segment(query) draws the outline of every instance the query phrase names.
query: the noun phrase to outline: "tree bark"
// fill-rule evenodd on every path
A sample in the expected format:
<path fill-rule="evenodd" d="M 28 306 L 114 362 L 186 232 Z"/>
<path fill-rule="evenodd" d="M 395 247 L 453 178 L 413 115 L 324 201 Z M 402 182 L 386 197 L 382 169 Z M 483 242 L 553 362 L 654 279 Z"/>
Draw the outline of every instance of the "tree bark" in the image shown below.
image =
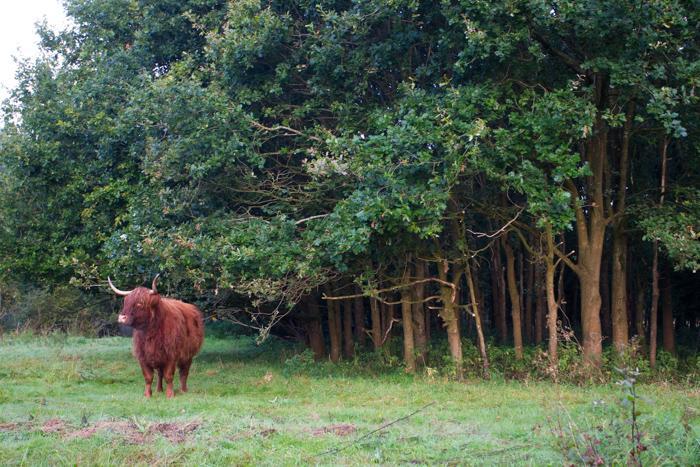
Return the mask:
<path fill-rule="evenodd" d="M 343 354 L 346 359 L 352 359 L 354 355 L 353 322 L 353 300 L 342 300 L 343 316 Z"/>
<path fill-rule="evenodd" d="M 610 262 L 607 255 L 602 255 L 601 262 L 601 272 L 600 276 L 601 292 L 601 321 L 603 332 L 603 339 L 608 339 L 612 334 L 612 318 L 610 302 L 610 277 L 609 270 Z"/>
<path fill-rule="evenodd" d="M 381 317 L 380 308 L 380 304 L 376 298 L 370 298 L 371 320 L 372 327 L 371 334 L 374 350 L 378 350 L 382 345 L 382 338 L 383 340 Z"/>
<path fill-rule="evenodd" d="M 492 250 L 493 251 L 492 260 L 492 279 L 495 323 L 501 344 L 505 344 L 508 339 L 508 334 L 506 314 L 506 294 L 500 250 L 500 242 L 494 242 Z"/>
<path fill-rule="evenodd" d="M 403 342 L 405 369 L 406 373 L 415 373 L 416 369 L 416 359 L 413 324 L 413 309 L 411 301 L 412 295 L 412 291 L 410 287 L 401 288 L 401 306 L 402 316 L 403 338 Z M 405 272 L 403 278 L 403 283 L 407 283 L 411 276 L 410 271 L 410 263 L 405 264 Z"/>
<path fill-rule="evenodd" d="M 358 344 L 360 348 L 364 348 L 366 341 L 365 318 L 364 300 L 363 297 L 356 297 L 354 300 L 354 308 L 353 306 L 354 313 L 355 335 L 355 339 Z M 356 287 L 356 293 L 361 293 L 360 287 Z"/>
<path fill-rule="evenodd" d="M 658 245 L 658 240 L 654 240 L 653 251 L 652 278 L 652 297 L 650 317 L 650 328 L 649 349 L 650 367 L 654 369 L 656 362 L 658 319 L 659 286 Z M 668 138 L 664 137 L 660 145 L 661 161 L 660 201 L 658 205 L 662 206 L 664 202 L 665 193 Z"/>
<path fill-rule="evenodd" d="M 557 278 L 557 294 L 556 292 L 558 310 L 560 310 L 562 315 L 566 315 L 567 311 L 567 305 L 566 292 L 565 288 L 566 266 L 559 269 L 559 274 Z M 566 252 L 566 248 L 565 235 L 561 234 L 560 240 L 562 247 L 561 247 L 564 252 Z M 573 301 L 576 303 L 576 300 Z"/>
<path fill-rule="evenodd" d="M 535 307 L 535 344 L 538 345 L 542 343 L 543 337 L 545 298 L 545 293 L 543 292 L 544 282 L 542 267 L 540 263 L 537 263 L 535 271 L 536 274 L 535 285 L 536 302 Z"/>
<path fill-rule="evenodd" d="M 645 332 L 644 324 L 645 312 L 645 292 L 643 282 L 640 277 L 639 279 L 638 277 L 637 284 L 635 308 L 635 331 L 637 336 L 640 341 L 644 342 Z"/>
<path fill-rule="evenodd" d="M 501 237 L 502 244 L 506 257 L 506 267 L 508 287 L 511 303 L 512 318 L 515 355 L 516 359 L 523 359 L 523 346 L 522 335 L 520 298 L 515 276 L 515 260 L 513 250 L 508 242 L 507 235 Z"/>
<path fill-rule="evenodd" d="M 622 227 L 618 227 L 613 233 L 612 302 L 612 342 L 614 347 L 618 354 L 623 353 L 627 346 L 629 341 L 627 311 L 627 239 Z"/>
<path fill-rule="evenodd" d="M 312 350 L 314 354 L 314 359 L 317 361 L 325 358 L 325 346 L 321 321 L 321 316 L 319 307 L 318 298 L 314 292 L 307 298 L 306 303 L 309 315 L 309 318 L 306 323 L 306 328 L 309 341 L 309 346 Z"/>
<path fill-rule="evenodd" d="M 470 259 L 466 257 L 466 262 L 465 267 L 467 283 L 470 295 L 471 305 L 477 333 L 478 345 L 482 361 L 483 375 L 487 380 L 490 376 L 489 371 L 489 363 L 487 351 L 481 320 L 478 301 L 472 274 L 472 269 L 470 265 Z"/>
<path fill-rule="evenodd" d="M 455 375 L 458 380 L 463 380 L 463 358 L 461 338 L 459 327 L 458 303 L 459 291 L 459 285 L 461 278 L 462 271 L 456 268 L 452 273 L 451 283 L 455 285 L 455 290 L 448 286 L 443 284 L 440 285 L 440 293 L 443 306 L 439 312 L 446 328 L 451 357 L 455 366 Z M 444 282 L 448 282 L 449 278 L 449 262 L 444 258 L 438 265 L 438 274 L 440 279 Z"/>
<path fill-rule="evenodd" d="M 652 285 L 651 308 L 649 322 L 649 353 L 650 367 L 654 368 L 656 363 L 657 343 L 658 315 L 659 287 L 658 258 L 658 243 L 655 239 L 653 249 L 652 278 Z"/>
<path fill-rule="evenodd" d="M 629 103 L 622 135 L 618 188 L 615 209 L 617 218 L 613 225 L 612 284 L 612 341 L 615 349 L 620 355 L 628 345 L 629 337 L 629 329 L 627 315 L 628 304 L 627 289 L 627 254 L 628 250 L 625 218 L 626 192 L 629 168 L 630 140 L 635 108 L 633 103 Z"/>
<path fill-rule="evenodd" d="M 532 344 L 534 341 L 534 324 L 533 309 L 534 287 L 534 263 L 530 260 L 526 260 L 526 275 L 525 300 L 525 317 L 524 321 L 525 339 L 528 344 Z"/>
<path fill-rule="evenodd" d="M 555 377 L 558 367 L 558 347 L 557 318 L 558 310 L 554 292 L 554 278 L 555 274 L 554 253 L 554 242 L 552 230 L 550 224 L 546 224 L 545 236 L 547 247 L 545 261 L 545 288 L 547 308 L 548 346 L 548 354 L 551 367 Z"/>
<path fill-rule="evenodd" d="M 675 353 L 675 341 L 672 302 L 671 277 L 670 278 L 671 268 L 667 266 L 665 269 L 662 292 L 662 319 L 663 341 L 663 347 L 666 352 Z"/>
<path fill-rule="evenodd" d="M 424 366 L 427 364 L 428 352 L 428 339 L 426 329 L 425 305 L 423 301 L 425 294 L 425 290 L 424 283 L 416 284 L 412 287 L 413 309 L 413 323 L 414 337 L 417 354 L 417 366 Z M 420 260 L 416 261 L 414 279 L 417 281 L 425 279 L 425 264 Z"/>
<path fill-rule="evenodd" d="M 604 176 L 607 157 L 607 140 L 608 128 L 601 115 L 597 114 L 592 135 L 586 142 L 582 151 L 583 160 L 590 166 L 591 175 L 585 177 L 585 197 L 582 197 L 573 181 L 567 181 L 566 185 L 572 195 L 572 201 L 576 219 L 576 228 L 578 248 L 578 262 L 573 267 L 579 279 L 580 309 L 584 364 L 600 368 L 602 361 L 601 304 L 600 283 L 601 265 L 606 227 L 608 222 L 606 215 L 607 206 L 604 185 Z M 608 79 L 601 73 L 594 73 L 593 80 L 595 91 L 595 101 L 600 109 L 607 104 Z M 585 212 L 583 206 L 584 202 L 586 206 Z"/>
<path fill-rule="evenodd" d="M 517 255 L 517 280 L 520 300 L 521 308 L 521 332 L 524 345 L 529 343 L 528 338 L 526 314 L 526 309 L 527 303 L 525 287 L 525 269 L 524 254 L 520 248 Z"/>
<path fill-rule="evenodd" d="M 330 358 L 332 362 L 336 363 L 340 360 L 341 350 L 341 338 L 339 324 L 339 310 L 338 312 L 339 305 L 336 300 L 327 300 L 328 322 L 330 345 Z M 325 291 L 328 296 L 334 295 L 330 286 L 326 286 Z"/>

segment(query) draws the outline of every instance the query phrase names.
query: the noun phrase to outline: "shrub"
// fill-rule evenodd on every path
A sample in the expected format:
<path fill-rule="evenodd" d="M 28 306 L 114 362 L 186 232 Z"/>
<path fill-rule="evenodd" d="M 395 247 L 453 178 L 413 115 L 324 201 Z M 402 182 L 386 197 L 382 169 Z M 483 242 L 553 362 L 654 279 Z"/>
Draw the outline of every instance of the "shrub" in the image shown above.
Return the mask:
<path fill-rule="evenodd" d="M 83 292 L 73 286 L 61 286 L 54 289 L 3 285 L 2 308 L 0 308 L 0 327 L 4 329 L 22 329 L 35 331 L 43 334 L 58 331 L 89 335 L 110 335 L 119 332 L 114 318 L 116 301 L 111 297 L 97 296 Z"/>

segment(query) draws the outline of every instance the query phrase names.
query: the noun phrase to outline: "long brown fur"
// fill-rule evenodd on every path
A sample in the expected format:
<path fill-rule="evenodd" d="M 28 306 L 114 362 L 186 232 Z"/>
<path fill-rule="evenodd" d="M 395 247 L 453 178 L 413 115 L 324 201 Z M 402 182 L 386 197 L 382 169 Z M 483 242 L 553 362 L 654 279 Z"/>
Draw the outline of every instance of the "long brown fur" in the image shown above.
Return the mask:
<path fill-rule="evenodd" d="M 133 354 L 140 363 L 146 384 L 145 393 L 146 397 L 151 397 L 151 387 L 154 371 L 158 372 L 158 391 L 162 391 L 162 378 L 166 380 L 166 394 L 169 398 L 174 396 L 173 385 L 174 368 L 179 368 L 181 391 L 187 392 L 187 379 L 192 360 L 200 349 L 204 338 L 204 328 L 202 314 L 196 306 L 175 299 L 163 298 L 158 293 L 151 293 L 150 289 L 139 287 L 126 296 L 119 321 L 133 327 Z"/>

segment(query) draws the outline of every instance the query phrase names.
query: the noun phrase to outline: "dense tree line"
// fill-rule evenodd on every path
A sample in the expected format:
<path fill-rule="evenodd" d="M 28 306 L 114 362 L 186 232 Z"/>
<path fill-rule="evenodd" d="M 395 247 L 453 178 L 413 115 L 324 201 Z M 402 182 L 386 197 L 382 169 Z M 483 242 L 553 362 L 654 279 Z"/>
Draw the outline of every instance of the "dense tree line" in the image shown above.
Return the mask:
<path fill-rule="evenodd" d="M 459 378 L 465 342 L 478 348 L 484 373 L 488 374 L 490 345 L 513 345 L 517 360 L 527 345 L 542 345 L 555 368 L 560 334 L 573 336 L 581 343 L 585 365 L 600 368 L 605 344 L 624 355 L 633 336 L 645 343 L 651 365 L 655 364 L 657 340 L 671 353 L 678 335 L 695 346 L 700 328 L 696 269 L 700 266 L 700 173 L 698 9 L 694 1 L 385 1 L 68 0 L 65 5 L 74 25 L 60 33 L 40 28 L 43 57 L 21 66 L 19 85 L 4 106 L 5 121 L 0 140 L 0 286 L 92 287 L 111 275 L 127 288 L 161 272 L 172 291 L 201 303 L 210 317 L 234 319 L 268 332 L 278 330 L 306 341 L 319 359 L 352 358 L 356 348 L 381 348 L 392 339 L 401 339 L 406 369 L 411 372 L 428 362 L 430 343 L 445 338 Z"/>

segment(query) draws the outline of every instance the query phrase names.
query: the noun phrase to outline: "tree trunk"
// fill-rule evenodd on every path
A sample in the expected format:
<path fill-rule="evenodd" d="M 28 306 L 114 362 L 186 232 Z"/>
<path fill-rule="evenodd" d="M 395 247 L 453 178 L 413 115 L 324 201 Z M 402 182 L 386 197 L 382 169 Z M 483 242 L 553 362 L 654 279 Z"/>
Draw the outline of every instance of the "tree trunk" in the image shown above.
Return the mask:
<path fill-rule="evenodd" d="M 360 348 L 364 348 L 366 341 L 365 318 L 364 300 L 363 297 L 356 297 L 354 300 L 354 308 L 353 306 L 354 313 L 355 335 L 355 339 L 358 344 Z M 356 288 L 356 293 L 362 293 L 359 287 Z"/>
<path fill-rule="evenodd" d="M 602 362 L 602 335 L 600 313 L 601 303 L 599 273 L 590 270 L 579 275 L 580 287 L 581 325 L 583 337 L 583 351 L 585 363 L 599 368 Z"/>
<path fill-rule="evenodd" d="M 424 323 L 425 329 L 426 340 L 428 344 L 429 343 L 431 342 L 431 327 L 432 320 L 431 318 L 432 314 L 429 308 L 427 310 L 424 305 L 424 311 L 425 325 Z"/>
<path fill-rule="evenodd" d="M 340 360 L 341 350 L 341 337 L 339 325 L 340 320 L 338 311 L 339 305 L 336 300 L 327 300 L 328 319 L 328 323 L 330 343 L 330 358 L 332 362 L 336 363 Z M 333 293 L 330 286 L 326 286 L 325 291 L 327 295 L 331 296 Z"/>
<path fill-rule="evenodd" d="M 649 353 L 650 367 L 654 369 L 656 362 L 657 340 L 658 318 L 659 285 L 658 260 L 658 242 L 654 240 L 653 251 L 652 276 L 652 285 L 651 308 L 649 322 Z"/>
<path fill-rule="evenodd" d="M 654 369 L 656 361 L 658 318 L 659 286 L 658 247 L 658 241 L 654 239 L 653 252 L 652 279 L 652 298 L 650 318 L 650 336 L 649 341 L 650 367 Z M 661 154 L 661 170 L 660 193 L 660 199 L 659 206 L 663 205 L 665 194 L 666 172 L 668 140 L 665 136 L 662 141 L 660 150 Z"/>
<path fill-rule="evenodd" d="M 527 343 L 532 344 L 534 340 L 533 330 L 534 331 L 533 303 L 534 293 L 534 265 L 532 261 L 526 259 L 526 275 L 525 300 L 525 317 L 524 321 L 525 337 Z"/>
<path fill-rule="evenodd" d="M 470 295 L 472 310 L 476 328 L 479 349 L 482 360 L 483 375 L 487 380 L 490 376 L 489 371 L 489 363 L 486 344 L 483 332 L 477 296 L 472 275 L 472 269 L 470 265 L 470 259 L 466 257 L 466 263 L 465 268 L 467 283 Z"/>
<path fill-rule="evenodd" d="M 353 300 L 342 300 L 343 316 L 343 354 L 346 359 L 352 359 L 354 355 L 353 322 L 352 323 L 353 313 Z"/>
<path fill-rule="evenodd" d="M 675 353 L 675 347 L 674 328 L 672 302 L 671 277 L 670 278 L 671 268 L 667 266 L 665 271 L 662 292 L 662 319 L 663 341 L 663 347 L 666 352 Z"/>
<path fill-rule="evenodd" d="M 308 308 L 309 318 L 306 324 L 306 328 L 309 341 L 309 346 L 312 350 L 314 354 L 314 359 L 317 361 L 325 358 L 325 346 L 321 321 L 321 317 L 317 294 L 311 294 L 306 301 L 306 304 Z"/>
<path fill-rule="evenodd" d="M 527 337 L 527 322 L 525 313 L 526 303 L 527 302 L 525 292 L 525 274 L 524 255 L 521 248 L 517 255 L 517 270 L 518 274 L 517 279 L 521 309 L 521 333 L 524 345 L 529 343 Z"/>
<path fill-rule="evenodd" d="M 619 354 L 623 353 L 629 341 L 627 311 L 627 239 L 622 227 L 617 227 L 613 233 L 612 301 L 612 342 L 615 349 Z"/>
<path fill-rule="evenodd" d="M 455 289 L 443 284 L 440 285 L 440 293 L 443 306 L 439 312 L 447 331 L 448 343 L 453 362 L 455 366 L 455 375 L 458 380 L 463 380 L 463 358 L 461 338 L 460 334 L 458 309 L 459 285 L 461 278 L 462 271 L 455 269 L 452 275 L 452 283 L 455 287 Z M 440 279 L 445 282 L 448 282 L 449 264 L 445 258 L 438 266 L 438 274 Z"/>
<path fill-rule="evenodd" d="M 515 260 L 513 250 L 508 242 L 507 235 L 501 237 L 502 244 L 506 257 L 506 266 L 508 287 L 511 303 L 513 330 L 515 353 L 516 359 L 523 359 L 523 344 L 522 337 L 520 296 L 519 295 L 515 275 Z"/>
<path fill-rule="evenodd" d="M 603 331 L 603 339 L 608 339 L 612 334 L 612 319 L 610 303 L 610 283 L 609 264 L 610 262 L 607 255 L 602 255 L 601 262 L 600 284 L 601 294 L 601 323 Z"/>
<path fill-rule="evenodd" d="M 639 277 L 637 283 L 637 296 L 635 304 L 635 331 L 638 339 L 643 342 L 645 335 L 644 321 L 645 309 L 645 292 L 643 282 Z"/>
<path fill-rule="evenodd" d="M 544 281 L 541 264 L 539 262 L 536 266 L 536 272 L 535 287 L 534 291 L 536 295 L 535 316 L 535 344 L 538 345 L 542 343 L 543 339 L 544 313 L 545 303 L 545 293 L 543 293 Z"/>
<path fill-rule="evenodd" d="M 629 328 L 627 314 L 628 307 L 627 286 L 627 256 L 628 248 L 625 230 L 626 226 L 625 217 L 626 194 L 629 166 L 630 139 L 635 107 L 631 102 L 628 106 L 625 123 L 623 127 L 620 162 L 618 190 L 615 210 L 618 217 L 613 224 L 612 286 L 612 342 L 616 351 L 621 354 L 629 343 Z"/>
<path fill-rule="evenodd" d="M 414 337 L 411 297 L 412 295 L 411 288 L 407 287 L 402 289 L 401 290 L 401 304 L 402 316 L 403 338 L 403 342 L 405 369 L 406 373 L 415 373 L 416 369 L 416 361 Z M 407 274 L 404 279 L 408 278 Z"/>
<path fill-rule="evenodd" d="M 423 301 L 425 294 L 425 288 L 423 283 L 416 284 L 412 287 L 413 309 L 413 321 L 414 339 L 418 357 L 417 364 L 424 367 L 427 363 L 428 353 L 428 339 L 426 330 L 425 305 Z M 425 265 L 421 260 L 417 260 L 415 267 L 415 280 L 417 281 L 425 279 Z"/>
<path fill-rule="evenodd" d="M 501 344 L 505 344 L 508 339 L 508 335 L 506 313 L 506 298 L 505 284 L 503 276 L 503 269 L 501 261 L 500 248 L 500 242 L 495 242 L 493 246 L 492 265 L 492 281 L 495 323 Z"/>
<path fill-rule="evenodd" d="M 573 206 L 576 217 L 576 228 L 578 247 L 578 262 L 573 267 L 579 278 L 580 308 L 584 364 L 600 368 L 602 361 L 601 303 L 600 285 L 601 265 L 607 221 L 606 213 L 607 205 L 604 187 L 604 177 L 607 160 L 607 139 L 608 128 L 600 113 L 596 118 L 592 135 L 586 142 L 582 151 L 583 160 L 588 163 L 591 174 L 584 179 L 585 196 L 581 195 L 572 180 L 565 183 L 571 193 Z M 593 75 L 593 83 L 595 87 L 595 102 L 599 104 L 599 108 L 606 104 L 608 84 L 607 78 L 598 72 Z M 582 204 L 586 205 L 585 211 Z"/>
<path fill-rule="evenodd" d="M 381 318 L 380 309 L 380 304 L 376 298 L 370 298 L 371 319 L 372 329 L 371 333 L 374 350 L 378 350 L 382 345 L 382 339 L 383 339 Z"/>
<path fill-rule="evenodd" d="M 567 311 L 567 305 L 566 292 L 565 287 L 566 267 L 562 267 L 559 271 L 559 275 L 557 277 L 557 294 L 556 292 L 558 310 L 560 310 L 562 315 L 566 315 Z M 560 240 L 562 251 L 567 252 L 566 248 L 565 235 L 561 233 Z M 575 299 L 573 303 L 578 303 Z"/>
<path fill-rule="evenodd" d="M 554 292 L 554 278 L 555 274 L 554 253 L 554 242 L 551 225 L 547 223 L 545 232 L 546 238 L 547 248 L 545 260 L 545 288 L 547 308 L 548 346 L 548 354 L 551 368 L 555 377 L 558 367 L 558 346 L 557 323 L 557 312 L 558 310 Z"/>

